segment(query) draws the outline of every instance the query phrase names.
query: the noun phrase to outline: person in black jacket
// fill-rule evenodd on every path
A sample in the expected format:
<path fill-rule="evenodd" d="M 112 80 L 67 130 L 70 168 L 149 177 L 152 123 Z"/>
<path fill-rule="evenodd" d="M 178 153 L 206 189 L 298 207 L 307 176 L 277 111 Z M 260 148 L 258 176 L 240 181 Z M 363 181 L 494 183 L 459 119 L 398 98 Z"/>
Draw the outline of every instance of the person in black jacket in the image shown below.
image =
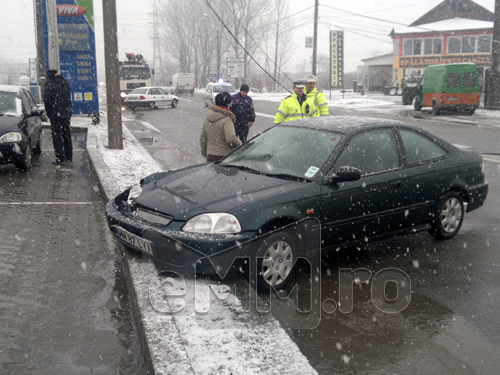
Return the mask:
<path fill-rule="evenodd" d="M 249 127 L 251 127 L 254 123 L 256 115 L 252 98 L 248 94 L 250 88 L 247 84 L 243 84 L 240 89 L 240 92 L 232 96 L 232 100 L 231 111 L 236 115 L 235 130 L 236 134 L 242 142 L 246 142 L 249 131 Z"/>
<path fill-rule="evenodd" d="M 71 136 L 70 120 L 72 115 L 71 89 L 69 84 L 66 79 L 55 70 L 49 70 L 47 73 L 49 80 L 46 85 L 45 90 L 44 103 L 46 112 L 51 124 L 54 149 L 56 158 L 53 164 L 59 165 L 68 162 L 72 162 L 73 152 Z"/>

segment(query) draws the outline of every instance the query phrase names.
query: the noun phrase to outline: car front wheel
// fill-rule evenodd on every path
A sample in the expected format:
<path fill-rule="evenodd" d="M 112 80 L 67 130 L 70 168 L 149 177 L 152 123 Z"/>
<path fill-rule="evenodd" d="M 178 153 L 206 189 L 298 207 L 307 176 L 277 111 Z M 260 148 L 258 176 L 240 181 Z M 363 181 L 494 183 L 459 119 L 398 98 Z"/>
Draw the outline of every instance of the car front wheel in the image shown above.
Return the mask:
<path fill-rule="evenodd" d="M 42 150 L 42 146 L 41 141 L 42 132 L 40 130 L 37 140 L 37 142 L 35 146 L 32 151 L 34 155 L 35 154 L 37 155 L 41 154 Z"/>
<path fill-rule="evenodd" d="M 289 280 L 295 260 L 297 256 L 297 244 L 291 234 L 286 231 L 279 231 L 264 238 L 260 244 L 256 253 L 256 269 L 254 264 L 250 273 L 250 283 L 255 290 L 260 294 L 269 294 L 272 288 L 279 290 L 283 288 Z"/>
<path fill-rule="evenodd" d="M 172 108 L 176 108 L 178 103 L 178 100 L 177 99 L 173 99 L 171 104 Z"/>
<path fill-rule="evenodd" d="M 29 142 L 26 148 L 25 154 L 21 161 L 15 163 L 16 167 L 20 169 L 25 171 L 29 169 L 31 167 L 32 161 L 32 148 Z"/>
<path fill-rule="evenodd" d="M 462 197 L 458 192 L 450 191 L 441 198 L 438 204 L 437 209 L 430 232 L 434 236 L 438 239 L 449 239 L 455 236 L 460 229 L 463 221 L 464 213 L 464 202 Z"/>

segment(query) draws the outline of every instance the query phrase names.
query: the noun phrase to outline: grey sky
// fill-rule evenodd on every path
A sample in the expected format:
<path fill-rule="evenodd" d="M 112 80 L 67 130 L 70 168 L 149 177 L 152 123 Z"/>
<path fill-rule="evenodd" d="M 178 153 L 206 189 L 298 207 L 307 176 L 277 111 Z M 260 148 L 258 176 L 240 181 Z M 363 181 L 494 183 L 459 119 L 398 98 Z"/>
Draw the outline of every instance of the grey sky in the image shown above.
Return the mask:
<path fill-rule="evenodd" d="M 320 0 L 320 18 L 318 36 L 318 53 L 327 55 L 329 30 L 345 29 L 345 72 L 354 71 L 364 58 L 392 52 L 391 38 L 387 36 L 392 28 L 399 25 L 373 20 L 365 16 L 406 24 L 410 23 L 440 3 L 440 0 Z M 35 57 L 35 50 L 33 12 L 33 0 L 3 0 L 0 15 L 0 63 L 7 58 L 25 62 L 31 57 Z M 116 0 L 119 35 L 119 57 L 123 58 L 126 52 L 142 53 L 147 59 L 152 60 L 153 50 L 151 35 L 152 18 L 151 16 L 153 0 Z M 291 31 L 299 52 L 295 62 L 296 67 L 310 69 L 310 60 L 313 50 L 304 48 L 305 37 L 313 37 L 313 14 L 314 0 L 290 0 L 290 10 L 296 25 L 305 24 Z M 96 20 L 97 54 L 99 77 L 104 77 L 102 70 L 104 60 L 103 51 L 102 0 L 94 0 L 94 9 Z M 495 0 L 476 0 L 475 2 L 493 12 Z M 335 9 L 343 9 L 345 13 Z M 346 12 L 352 12 L 360 16 L 355 15 Z"/>

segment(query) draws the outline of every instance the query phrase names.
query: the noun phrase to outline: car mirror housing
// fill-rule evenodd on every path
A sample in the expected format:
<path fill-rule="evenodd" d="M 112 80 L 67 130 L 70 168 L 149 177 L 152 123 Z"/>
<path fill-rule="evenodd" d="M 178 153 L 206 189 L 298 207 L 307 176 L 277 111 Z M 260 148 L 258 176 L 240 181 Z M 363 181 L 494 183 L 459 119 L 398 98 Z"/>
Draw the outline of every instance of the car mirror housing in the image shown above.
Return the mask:
<path fill-rule="evenodd" d="M 347 166 L 343 166 L 338 169 L 337 173 L 332 171 L 327 174 L 323 182 L 323 185 L 328 185 L 340 182 L 355 181 L 359 180 L 361 177 L 361 172 L 358 168 Z"/>
<path fill-rule="evenodd" d="M 44 109 L 38 106 L 32 108 L 30 114 L 28 115 L 36 117 L 37 116 L 42 116 L 44 113 Z"/>

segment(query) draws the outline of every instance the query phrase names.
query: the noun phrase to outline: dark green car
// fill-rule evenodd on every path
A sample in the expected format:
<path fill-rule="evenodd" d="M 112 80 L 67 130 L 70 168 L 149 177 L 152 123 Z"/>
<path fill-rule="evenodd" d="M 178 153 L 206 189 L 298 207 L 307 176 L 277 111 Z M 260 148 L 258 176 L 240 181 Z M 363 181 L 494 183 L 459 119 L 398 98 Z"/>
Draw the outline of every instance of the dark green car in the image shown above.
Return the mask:
<path fill-rule="evenodd" d="M 107 205 L 107 217 L 110 226 L 124 245 L 150 255 L 158 262 L 174 271 L 196 267 L 197 272 L 219 272 L 220 267 L 226 269 L 238 257 L 256 259 L 256 272 L 250 272 L 252 284 L 260 291 L 269 290 L 269 286 L 279 289 L 284 286 L 298 257 L 305 257 L 312 251 L 347 244 L 355 244 L 426 229 L 438 239 L 451 239 L 460 229 L 465 213 L 483 205 L 488 189 L 482 170 L 482 157 L 476 149 L 453 145 L 419 128 L 399 122 L 381 119 L 331 116 L 289 122 L 285 125 L 277 125 L 247 142 L 219 162 L 153 174 L 141 180 L 139 189 L 126 190 Z"/>

